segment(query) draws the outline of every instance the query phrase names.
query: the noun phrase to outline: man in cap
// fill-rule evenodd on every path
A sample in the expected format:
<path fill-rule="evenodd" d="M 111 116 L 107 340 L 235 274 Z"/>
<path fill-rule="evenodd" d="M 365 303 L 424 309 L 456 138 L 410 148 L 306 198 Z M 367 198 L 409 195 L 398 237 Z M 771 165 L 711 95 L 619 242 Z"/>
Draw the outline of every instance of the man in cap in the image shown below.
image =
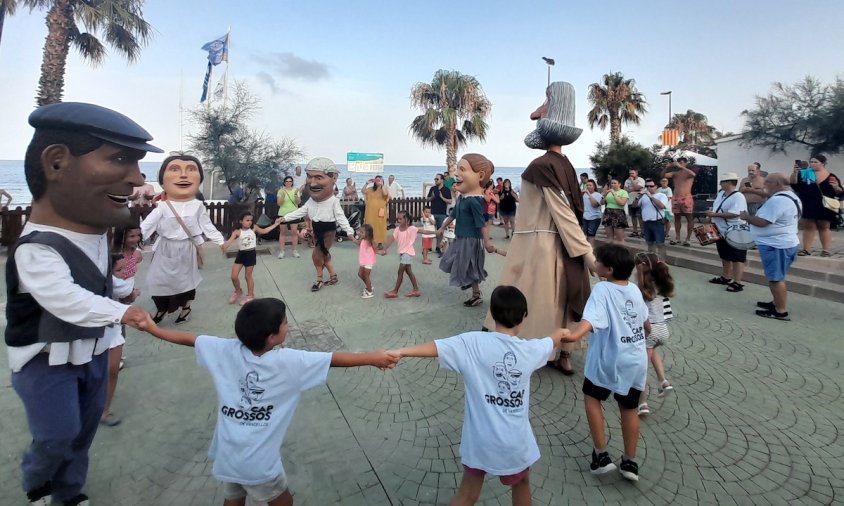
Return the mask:
<path fill-rule="evenodd" d="M 338 283 L 338 278 L 334 269 L 330 253 L 335 237 L 338 223 L 347 235 L 354 240 L 354 230 L 350 225 L 342 209 L 339 198 L 333 194 L 333 189 L 339 174 L 335 164 L 329 158 L 318 157 L 311 160 L 306 167 L 307 179 L 305 186 L 310 195 L 310 199 L 300 207 L 282 217 L 282 222 L 296 220 L 307 217 L 311 223 L 312 229 L 307 232 L 313 234 L 316 244 L 312 254 L 312 258 L 316 272 L 316 281 L 310 290 L 316 292 L 325 285 L 333 285 Z M 323 282 L 323 270 L 328 270 L 329 277 L 328 281 Z"/>
<path fill-rule="evenodd" d="M 32 441 L 22 460 L 23 487 L 31 504 L 46 504 L 52 494 L 52 503 L 69 506 L 88 505 L 88 498 L 82 492 L 87 477 L 88 452 L 100 420 L 106 399 L 109 338 L 103 338 L 105 326 L 125 324 L 136 326 L 145 320 L 146 311 L 111 300 L 112 284 L 107 228 L 130 222 L 128 204 L 134 189 L 144 183 L 137 163 L 148 152 L 162 152 L 148 143 L 152 136 L 125 115 L 92 104 L 60 103 L 40 107 L 29 116 L 29 123 L 36 129 L 25 156 L 25 176 L 33 198 L 31 216 L 10 253 L 6 268 L 7 297 L 5 338 L 13 388 L 21 399 L 27 415 Z"/>

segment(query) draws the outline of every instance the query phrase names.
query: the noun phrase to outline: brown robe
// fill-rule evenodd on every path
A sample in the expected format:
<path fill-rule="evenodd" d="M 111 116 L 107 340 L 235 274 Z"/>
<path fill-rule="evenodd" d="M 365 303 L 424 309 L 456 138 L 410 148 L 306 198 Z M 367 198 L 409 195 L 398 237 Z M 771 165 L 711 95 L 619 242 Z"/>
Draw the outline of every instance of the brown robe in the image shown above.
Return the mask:
<path fill-rule="evenodd" d="M 506 263 L 499 284 L 517 286 L 524 294 L 528 303 L 528 315 L 520 328 L 520 338 L 539 338 L 548 336 L 561 327 L 569 327 L 580 320 L 591 289 L 584 255 L 592 256 L 592 248 L 582 231 L 575 209 L 582 209 L 582 201 L 574 170 L 565 155 L 549 152 L 530 163 L 523 177 L 515 229 L 507 255 Z M 486 328 L 493 329 L 495 325 L 489 313 L 485 323 Z M 568 352 L 575 347 L 570 344 L 563 347 Z"/>

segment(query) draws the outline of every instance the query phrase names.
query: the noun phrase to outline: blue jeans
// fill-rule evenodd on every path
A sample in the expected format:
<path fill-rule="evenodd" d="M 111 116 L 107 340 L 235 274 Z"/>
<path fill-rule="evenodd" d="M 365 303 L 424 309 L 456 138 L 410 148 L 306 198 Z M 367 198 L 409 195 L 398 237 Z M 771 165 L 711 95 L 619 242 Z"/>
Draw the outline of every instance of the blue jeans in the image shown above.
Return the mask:
<path fill-rule="evenodd" d="M 77 366 L 69 364 L 54 366 L 48 365 L 48 353 L 39 353 L 18 372 L 12 373 L 12 386 L 23 402 L 32 439 L 31 444 L 22 458 L 23 489 L 30 492 L 51 480 L 54 503 L 67 501 L 81 493 L 86 481 L 89 461 L 88 452 L 94 438 L 106 402 L 108 355 L 107 351 L 93 357 L 90 363 Z"/>
<path fill-rule="evenodd" d="M 643 234 L 646 244 L 650 245 L 654 244 L 660 246 L 664 244 L 665 240 L 665 227 L 662 220 L 656 220 L 652 221 L 643 221 Z"/>

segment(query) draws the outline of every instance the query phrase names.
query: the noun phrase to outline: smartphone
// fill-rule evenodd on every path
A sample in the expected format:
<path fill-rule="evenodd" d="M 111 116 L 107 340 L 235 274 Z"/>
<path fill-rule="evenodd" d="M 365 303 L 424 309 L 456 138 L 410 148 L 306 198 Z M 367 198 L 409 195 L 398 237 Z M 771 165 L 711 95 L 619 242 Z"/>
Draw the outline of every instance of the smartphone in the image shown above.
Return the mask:
<path fill-rule="evenodd" d="M 747 181 L 749 182 L 745 182 L 744 186 L 746 187 L 750 187 L 752 186 L 751 182 Z"/>
<path fill-rule="evenodd" d="M 796 166 L 800 167 L 802 163 L 802 160 L 796 159 L 794 162 Z"/>

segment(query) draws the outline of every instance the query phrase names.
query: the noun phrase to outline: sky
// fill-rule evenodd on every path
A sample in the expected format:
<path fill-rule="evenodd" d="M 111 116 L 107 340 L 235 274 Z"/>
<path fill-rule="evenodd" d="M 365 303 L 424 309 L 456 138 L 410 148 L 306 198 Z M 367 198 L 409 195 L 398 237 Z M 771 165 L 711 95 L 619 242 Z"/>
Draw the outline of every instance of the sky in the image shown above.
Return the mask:
<path fill-rule="evenodd" d="M 577 92 L 577 125 L 585 131 L 566 151 L 576 167 L 587 167 L 596 142 L 608 139 L 608 132 L 588 127 L 586 89 L 605 74 L 619 71 L 633 80 L 649 102 L 641 125 L 623 127 L 621 131 L 647 147 L 655 143 L 669 116 L 668 97 L 659 94 L 670 89 L 673 113 L 694 109 L 704 115 L 720 131 L 742 131 L 741 111 L 753 107 L 755 95 L 765 95 L 774 81 L 792 83 L 810 74 L 828 83 L 844 73 L 839 53 L 844 46 L 844 7 L 839 0 L 776 0 L 687 2 L 606 0 L 602 2 L 430 0 L 426 2 L 360 0 L 353 2 L 314 0 L 149 0 L 143 14 L 154 29 L 153 38 L 133 65 L 112 54 L 102 66 L 92 68 L 72 51 L 67 63 L 64 100 L 96 103 L 123 112 L 147 129 L 165 151 L 188 149 L 187 135 L 193 130 L 188 111 L 198 107 L 207 60 L 200 46 L 231 31 L 229 78 L 243 81 L 262 103 L 250 126 L 276 138 L 293 137 L 309 157 L 326 156 L 341 164 L 349 151 L 384 153 L 385 164 L 444 165 L 445 150 L 423 146 L 409 134 L 408 126 L 420 111 L 410 108 L 410 89 L 416 82 L 430 82 L 438 69 L 454 70 L 477 77 L 492 104 L 487 141 L 468 143 L 460 152 L 481 152 L 499 166 L 524 166 L 540 153 L 525 147 L 522 140 L 534 127 L 528 115 L 543 101 L 548 69 L 541 56 L 555 59 L 550 79 L 572 82 Z M 25 120 L 34 107 L 46 28 L 44 11 L 21 10 L 7 18 L 0 43 L 0 159 L 22 159 L 32 131 Z M 214 68 L 213 83 L 222 75 L 222 65 Z M 164 155 L 149 155 L 146 161 L 160 161 Z"/>

